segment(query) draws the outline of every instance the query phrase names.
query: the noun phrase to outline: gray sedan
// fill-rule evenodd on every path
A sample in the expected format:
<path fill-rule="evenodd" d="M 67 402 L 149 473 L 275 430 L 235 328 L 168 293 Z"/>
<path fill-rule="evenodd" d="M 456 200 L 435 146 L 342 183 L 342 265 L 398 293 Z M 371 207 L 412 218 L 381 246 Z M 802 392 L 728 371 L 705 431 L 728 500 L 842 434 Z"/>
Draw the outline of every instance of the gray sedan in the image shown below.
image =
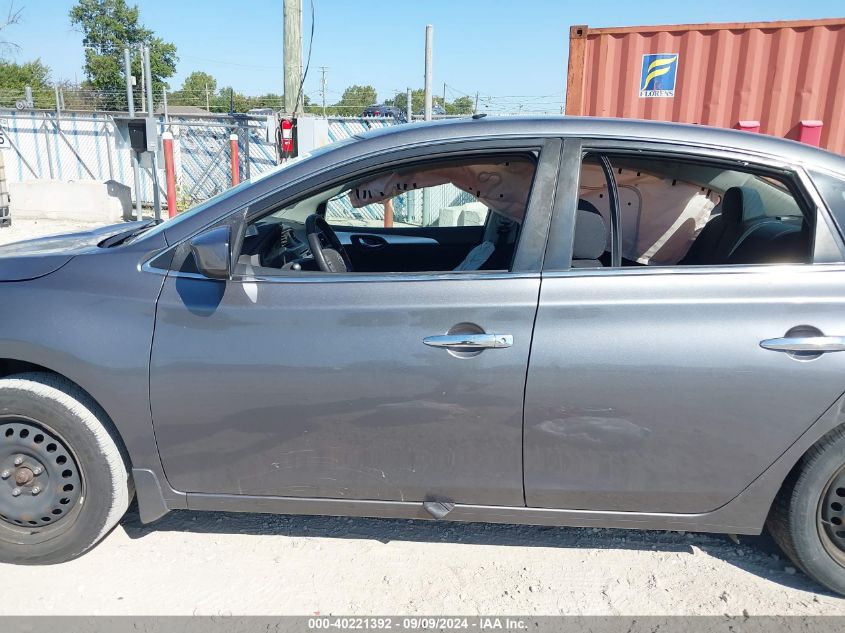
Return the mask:
<path fill-rule="evenodd" d="M 117 523 L 135 494 L 142 521 L 151 522 L 173 509 L 245 511 L 748 533 L 767 528 L 799 567 L 830 589 L 845 593 L 845 326 L 845 158 L 792 142 L 728 130 L 619 120 L 478 118 L 396 127 L 330 146 L 248 181 L 164 224 L 136 223 L 8 245 L 0 256 L 0 560 L 38 565 L 68 560 L 89 550 Z"/>

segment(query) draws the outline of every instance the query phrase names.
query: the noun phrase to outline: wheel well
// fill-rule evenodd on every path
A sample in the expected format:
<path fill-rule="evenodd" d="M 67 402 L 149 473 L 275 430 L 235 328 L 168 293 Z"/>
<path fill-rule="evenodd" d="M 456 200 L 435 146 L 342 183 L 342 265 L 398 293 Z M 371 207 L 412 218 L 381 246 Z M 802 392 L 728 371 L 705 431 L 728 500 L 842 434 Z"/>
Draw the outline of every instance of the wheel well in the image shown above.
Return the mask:
<path fill-rule="evenodd" d="M 69 377 L 46 367 L 30 362 L 6 358 L 0 358 L 0 379 L 10 376 L 23 373 L 36 372 L 47 373 L 59 376 L 68 381 L 78 390 L 85 400 L 84 404 L 95 409 L 95 413 L 104 421 L 106 428 L 116 443 L 126 464 L 127 468 L 131 473 L 131 460 L 122 437 L 109 415 L 94 397 L 90 393 Z"/>
<path fill-rule="evenodd" d="M 0 379 L 14 374 L 36 371 L 58 374 L 48 368 L 32 363 L 11 359 L 0 359 Z"/>
<path fill-rule="evenodd" d="M 845 423 L 841 423 L 830 430 L 820 437 L 801 454 L 792 466 L 782 482 L 769 509 L 769 517 L 775 508 L 779 498 L 784 494 L 788 494 L 798 478 L 808 456 L 819 444 L 823 442 L 832 435 L 842 433 L 845 428 Z"/>

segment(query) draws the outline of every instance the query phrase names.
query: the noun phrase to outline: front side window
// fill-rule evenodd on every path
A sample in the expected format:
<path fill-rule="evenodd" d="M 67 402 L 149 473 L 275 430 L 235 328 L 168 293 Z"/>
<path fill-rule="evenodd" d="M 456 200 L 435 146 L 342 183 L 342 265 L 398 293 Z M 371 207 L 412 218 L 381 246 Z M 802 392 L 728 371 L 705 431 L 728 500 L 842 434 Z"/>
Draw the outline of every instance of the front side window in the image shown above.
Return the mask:
<path fill-rule="evenodd" d="M 587 156 L 582 165 L 578 204 L 579 224 L 604 231 L 604 251 L 592 253 L 595 266 L 610 266 L 612 243 L 612 213 L 618 213 L 619 246 L 622 266 L 734 265 L 749 264 L 811 263 L 813 216 L 805 213 L 787 182 L 778 176 L 671 158 L 648 158 L 623 156 L 608 156 L 614 182 L 609 182 L 598 156 Z M 576 247 L 573 253 L 573 265 L 584 267 L 579 262 L 578 233 L 585 234 L 576 226 Z M 616 187 L 618 201 L 615 210 L 611 203 L 611 185 Z"/>
<path fill-rule="evenodd" d="M 249 225 L 239 259 L 242 265 L 260 269 L 263 274 L 316 271 L 329 272 L 424 272 L 509 270 L 525 218 L 536 166 L 535 154 L 528 154 L 492 155 L 423 162 L 374 172 L 350 182 L 337 183 L 308 198 L 272 211 Z M 320 251 L 324 249 L 333 262 L 321 261 Z M 308 237 L 320 226 L 318 242 Z"/>

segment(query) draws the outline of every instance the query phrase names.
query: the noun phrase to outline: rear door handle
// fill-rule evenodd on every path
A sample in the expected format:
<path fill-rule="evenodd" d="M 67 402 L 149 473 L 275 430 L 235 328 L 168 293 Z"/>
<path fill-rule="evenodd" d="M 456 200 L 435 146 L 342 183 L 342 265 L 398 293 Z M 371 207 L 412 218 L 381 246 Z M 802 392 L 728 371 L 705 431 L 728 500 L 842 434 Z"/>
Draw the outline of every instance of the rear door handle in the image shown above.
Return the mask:
<path fill-rule="evenodd" d="M 423 344 L 437 348 L 444 348 L 455 351 L 475 351 L 487 349 L 499 349 L 511 347 L 513 343 L 513 336 L 509 334 L 479 333 L 481 334 L 452 334 L 429 336 L 423 339 Z"/>
<path fill-rule="evenodd" d="M 810 336 L 786 337 L 767 339 L 760 342 L 761 347 L 768 350 L 788 352 L 823 353 L 845 351 L 845 337 L 839 336 L 822 336 Z"/>

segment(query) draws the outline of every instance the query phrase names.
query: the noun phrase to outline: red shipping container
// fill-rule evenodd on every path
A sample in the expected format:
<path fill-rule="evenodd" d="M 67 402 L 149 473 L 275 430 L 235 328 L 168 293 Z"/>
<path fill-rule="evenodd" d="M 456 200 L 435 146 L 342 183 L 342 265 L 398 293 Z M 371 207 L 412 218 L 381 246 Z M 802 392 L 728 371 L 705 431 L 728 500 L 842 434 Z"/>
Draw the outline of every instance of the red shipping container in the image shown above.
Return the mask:
<path fill-rule="evenodd" d="M 566 108 L 566 114 L 662 120 L 736 128 L 741 121 L 759 121 L 761 133 L 801 140 L 802 120 L 823 121 L 819 146 L 845 154 L 845 18 L 796 21 L 633 27 L 592 29 L 587 26 L 571 27 Z"/>

